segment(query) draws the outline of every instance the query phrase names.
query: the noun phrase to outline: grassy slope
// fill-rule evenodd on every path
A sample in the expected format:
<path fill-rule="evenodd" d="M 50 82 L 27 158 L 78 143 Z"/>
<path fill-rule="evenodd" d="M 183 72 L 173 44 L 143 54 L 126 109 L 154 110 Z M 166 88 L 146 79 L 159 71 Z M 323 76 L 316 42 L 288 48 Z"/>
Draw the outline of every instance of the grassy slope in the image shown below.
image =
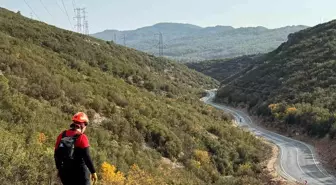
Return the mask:
<path fill-rule="evenodd" d="M 79 110 L 88 112 L 92 121 L 88 129 L 94 161 L 101 175 L 100 165 L 105 161 L 110 163 L 126 174 L 132 164 L 136 164 L 154 176 L 157 182 L 161 181 L 171 184 L 243 184 L 247 182 L 260 185 L 262 176 L 260 162 L 264 160 L 269 150 L 252 136 L 231 126 L 229 117 L 201 103 L 198 96 L 202 89 L 214 87 L 216 83 L 209 78 L 168 60 L 158 58 L 130 49 L 60 29 L 28 19 L 4 9 L 0 9 L 0 122 L 0 137 L 5 139 L 0 142 L 0 168 L 2 184 L 47 184 L 50 179 L 54 181 L 53 148 L 55 137 L 69 125 L 71 115 Z M 163 164 L 162 156 L 181 163 L 186 167 L 179 169 L 173 169 Z M 105 118 L 103 122 L 97 121 L 99 116 Z"/>
<path fill-rule="evenodd" d="M 289 41 L 283 44 L 276 50 L 266 55 L 264 60 L 260 61 L 263 64 L 239 78 L 231 82 L 231 86 L 223 86 L 220 91 L 218 99 L 235 104 L 240 103 L 247 104 L 252 111 L 270 118 L 270 121 L 282 123 L 277 125 L 286 125 L 287 128 L 293 125 L 302 128 L 301 132 L 313 136 L 318 136 L 322 137 L 328 134 L 334 136 L 336 127 L 335 123 L 336 97 L 335 89 L 336 85 L 336 55 L 336 22 L 332 21 L 321 25 L 298 32 L 289 36 Z"/>

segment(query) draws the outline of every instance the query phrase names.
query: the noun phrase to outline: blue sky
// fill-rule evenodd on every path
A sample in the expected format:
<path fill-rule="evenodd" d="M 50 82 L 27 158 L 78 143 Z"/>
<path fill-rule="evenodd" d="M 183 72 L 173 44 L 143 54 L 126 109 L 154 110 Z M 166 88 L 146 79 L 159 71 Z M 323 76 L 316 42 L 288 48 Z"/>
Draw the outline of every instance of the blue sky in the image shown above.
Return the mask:
<path fill-rule="evenodd" d="M 229 25 L 234 27 L 263 26 L 270 28 L 275 28 L 290 25 L 306 25 L 311 26 L 334 19 L 336 19 L 336 0 L 232 0 L 131 0 L 63 0 L 71 21 L 68 20 L 62 4 L 62 0 L 26 0 L 36 14 L 35 18 L 53 25 L 67 29 L 73 29 L 74 21 L 73 1 L 77 7 L 86 7 L 88 12 L 89 18 L 90 33 L 98 32 L 107 29 L 112 29 L 127 30 L 155 24 L 161 22 L 175 22 L 195 24 L 201 26 Z M 30 17 L 31 11 L 24 0 L 0 0 L 0 6 L 15 11 L 20 10 L 23 15 Z M 50 13 L 43 7 L 42 2 Z"/>

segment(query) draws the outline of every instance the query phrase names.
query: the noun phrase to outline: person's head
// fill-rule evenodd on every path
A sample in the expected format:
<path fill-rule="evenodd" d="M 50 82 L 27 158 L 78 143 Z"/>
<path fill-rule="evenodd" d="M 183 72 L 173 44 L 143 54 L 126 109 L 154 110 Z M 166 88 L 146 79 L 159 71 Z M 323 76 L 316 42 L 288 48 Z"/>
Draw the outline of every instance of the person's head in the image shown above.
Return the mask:
<path fill-rule="evenodd" d="M 73 121 L 71 125 L 70 126 L 72 129 L 79 130 L 83 133 L 84 133 L 89 122 L 88 116 L 84 113 L 83 112 L 79 112 L 77 113 L 72 117 L 72 121 Z"/>

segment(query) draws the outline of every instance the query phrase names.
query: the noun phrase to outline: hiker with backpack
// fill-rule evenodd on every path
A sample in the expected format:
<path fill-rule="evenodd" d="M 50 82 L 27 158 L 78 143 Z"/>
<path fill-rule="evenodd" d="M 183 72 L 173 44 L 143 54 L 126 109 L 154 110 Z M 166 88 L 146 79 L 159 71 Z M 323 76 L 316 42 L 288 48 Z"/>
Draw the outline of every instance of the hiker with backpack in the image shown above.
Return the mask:
<path fill-rule="evenodd" d="M 69 130 L 64 131 L 58 136 L 55 147 L 55 152 L 54 156 L 57 170 L 63 185 L 90 185 L 90 175 L 94 185 L 97 182 L 98 178 L 92 161 L 90 156 L 89 149 L 90 145 L 89 144 L 88 138 L 84 133 L 88 124 L 89 120 L 87 115 L 83 112 L 79 112 L 74 115 L 72 119 L 72 123 Z"/>

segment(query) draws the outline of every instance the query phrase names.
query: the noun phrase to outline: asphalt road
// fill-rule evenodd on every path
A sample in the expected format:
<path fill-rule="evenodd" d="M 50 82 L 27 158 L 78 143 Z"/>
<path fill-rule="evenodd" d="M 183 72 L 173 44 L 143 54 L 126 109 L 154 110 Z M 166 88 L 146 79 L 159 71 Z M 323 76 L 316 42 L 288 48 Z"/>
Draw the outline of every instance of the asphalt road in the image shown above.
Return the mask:
<path fill-rule="evenodd" d="M 279 147 L 279 154 L 277 164 L 277 169 L 279 174 L 285 178 L 290 181 L 294 181 L 304 183 L 306 180 L 308 185 L 336 185 L 336 178 L 328 173 L 321 165 L 316 158 L 315 151 L 314 147 L 303 142 L 292 139 L 267 130 L 260 127 L 253 123 L 252 119 L 245 113 L 243 112 L 227 106 L 215 103 L 212 101 L 215 96 L 216 91 L 208 91 L 208 96 L 201 99 L 206 103 L 233 115 L 235 118 L 239 126 L 249 130 L 256 135 L 262 137 L 271 142 L 275 144 Z"/>

